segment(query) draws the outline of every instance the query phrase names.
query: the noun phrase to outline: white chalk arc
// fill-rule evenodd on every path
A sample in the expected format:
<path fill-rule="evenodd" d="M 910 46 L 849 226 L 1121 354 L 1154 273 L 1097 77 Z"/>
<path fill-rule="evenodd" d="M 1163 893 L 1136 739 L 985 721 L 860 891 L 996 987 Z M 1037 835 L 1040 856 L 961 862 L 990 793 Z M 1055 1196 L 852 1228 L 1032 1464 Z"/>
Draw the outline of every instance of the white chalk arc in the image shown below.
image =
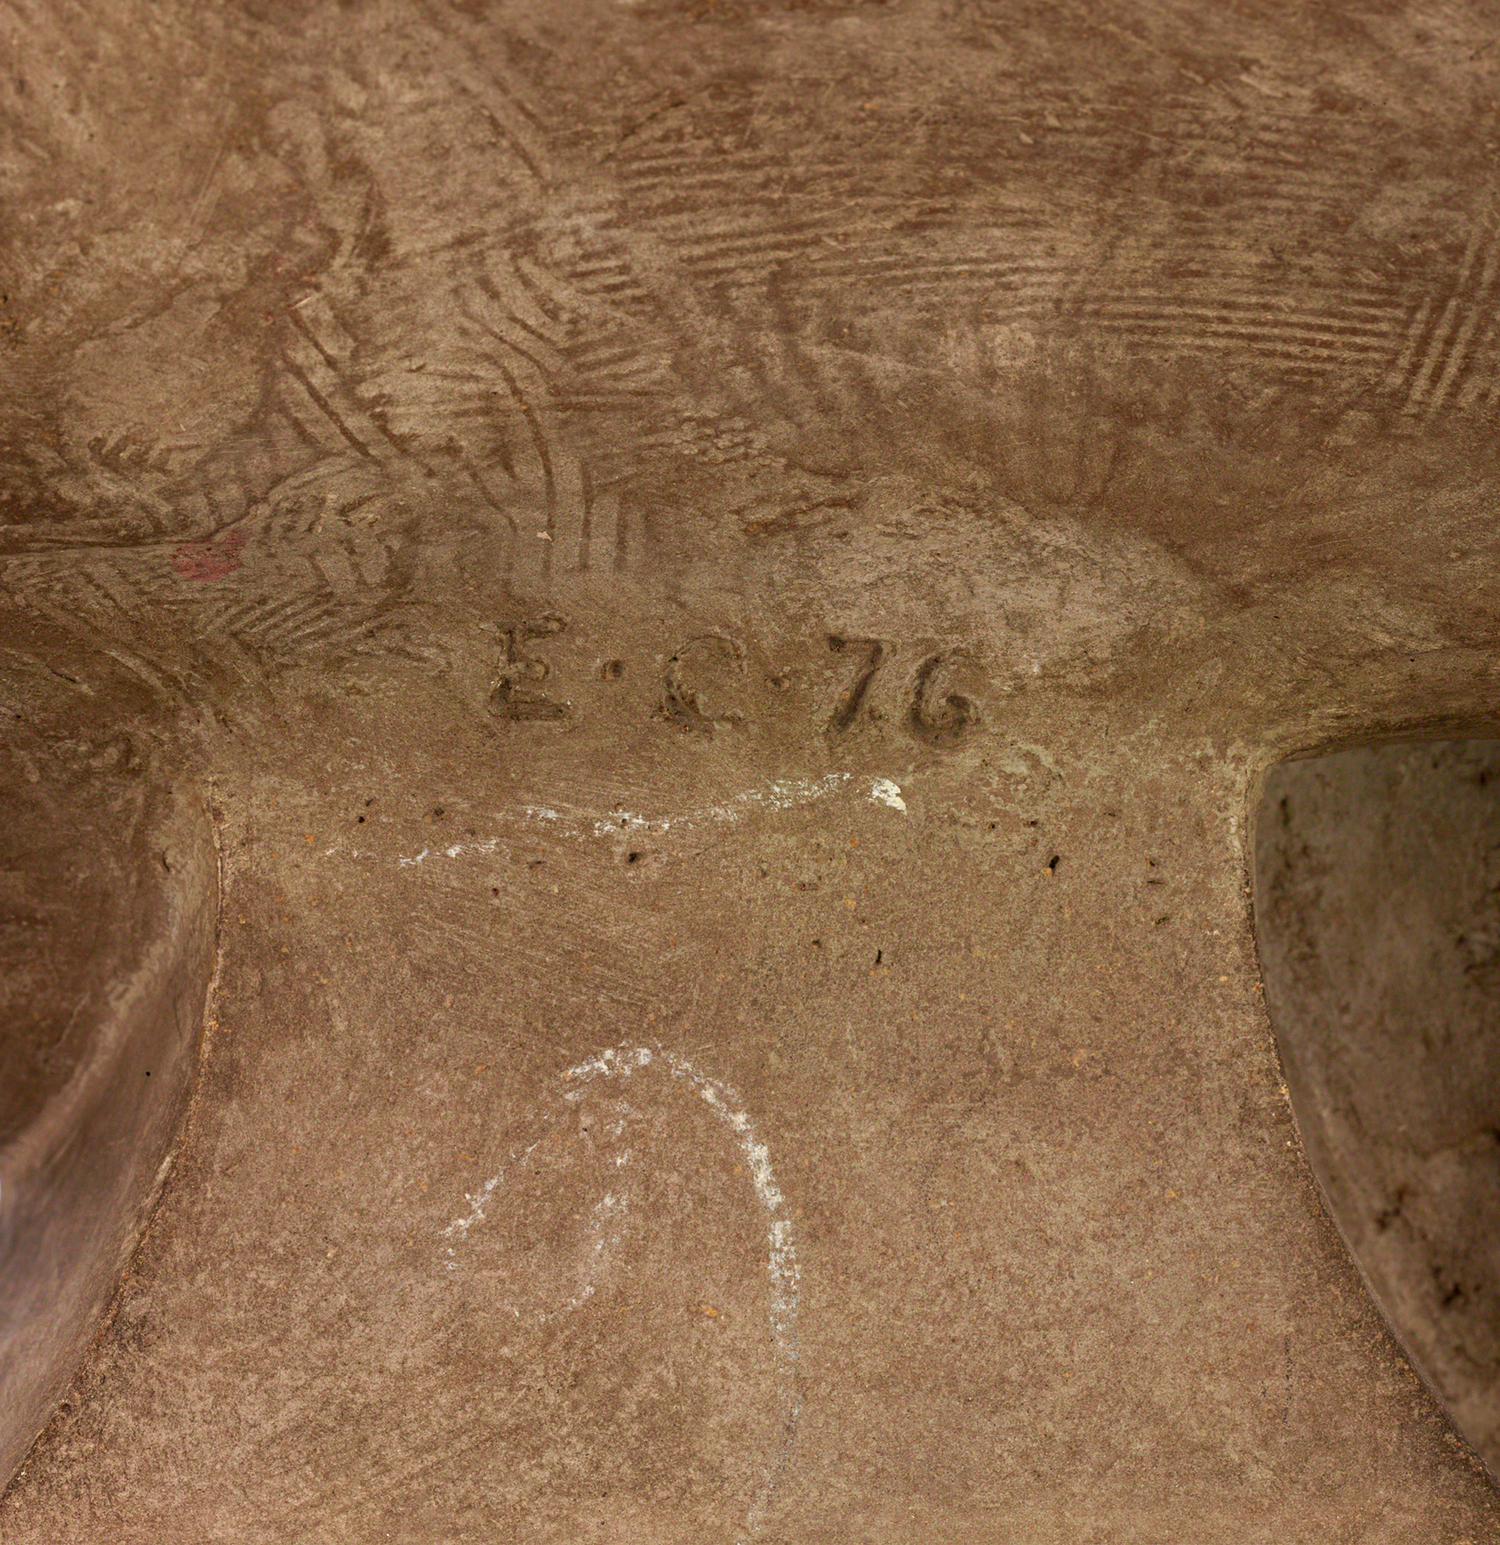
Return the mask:
<path fill-rule="evenodd" d="M 624 1046 L 608 1049 L 567 1069 L 561 1076 L 561 1098 L 571 1104 L 582 1098 L 585 1084 L 601 1079 L 625 1081 L 652 1067 L 666 1070 L 672 1078 L 692 1090 L 734 1136 L 767 1228 L 768 1315 L 776 1372 L 778 1399 L 784 1411 L 783 1424 L 765 1465 L 762 1481 L 746 1517 L 746 1539 L 757 1534 L 786 1467 L 794 1443 L 802 1405 L 797 1334 L 800 1270 L 790 1209 L 776 1181 L 768 1152 L 734 1089 L 700 1072 L 687 1059 L 658 1047 Z M 507 1172 L 504 1166 L 467 1197 L 469 1214 L 453 1221 L 442 1232 L 447 1239 L 461 1244 L 484 1216 Z M 541 1138 L 507 1160 L 509 1169 L 523 1167 Z M 446 1270 L 457 1269 L 455 1243 L 446 1248 Z M 567 1307 L 576 1308 L 586 1294 L 574 1299 Z"/>

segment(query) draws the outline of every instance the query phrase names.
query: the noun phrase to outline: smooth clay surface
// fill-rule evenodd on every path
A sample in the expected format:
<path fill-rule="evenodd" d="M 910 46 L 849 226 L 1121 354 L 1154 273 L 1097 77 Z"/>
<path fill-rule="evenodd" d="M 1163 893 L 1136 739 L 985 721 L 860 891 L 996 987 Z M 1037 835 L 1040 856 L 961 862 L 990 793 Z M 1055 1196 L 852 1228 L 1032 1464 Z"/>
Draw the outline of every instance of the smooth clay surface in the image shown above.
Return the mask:
<path fill-rule="evenodd" d="M 1494 501 L 1500 382 L 1494 17 L 1466 4 L 782 4 L 758 0 L 57 4 L 5 7 L 0 566 L 19 706 L 54 665 L 156 746 L 174 787 L 210 807 L 223 863 L 219 964 L 182 1151 L 105 1330 L 0 1504 L 6 1545 L 328 1541 L 1052 1545 L 1474 1545 L 1500 1537 L 1492 1482 L 1390 1338 L 1319 1198 L 1283 1087 L 1252 939 L 1248 815 L 1266 770 L 1287 755 L 1380 736 L 1495 733 L 1500 654 Z"/>

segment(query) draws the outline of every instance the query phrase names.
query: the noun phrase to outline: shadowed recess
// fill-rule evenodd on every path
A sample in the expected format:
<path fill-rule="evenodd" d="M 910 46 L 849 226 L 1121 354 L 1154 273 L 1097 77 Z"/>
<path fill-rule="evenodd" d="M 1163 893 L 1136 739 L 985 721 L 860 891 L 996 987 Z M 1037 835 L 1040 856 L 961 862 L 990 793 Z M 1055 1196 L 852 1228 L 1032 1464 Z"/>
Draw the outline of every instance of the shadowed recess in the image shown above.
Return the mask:
<path fill-rule="evenodd" d="M 140 690 L 121 680 L 117 660 L 67 645 L 42 626 L 6 619 L 0 630 L 3 682 L 16 698 L 0 705 L 0 1475 L 10 1477 L 71 1378 L 161 1187 L 196 1059 L 215 944 L 216 859 L 207 809 L 183 776 L 180 756 L 163 751 Z"/>
<path fill-rule="evenodd" d="M 1375 1299 L 1410 1357 L 1493 1473 L 1500 1463 L 1500 993 L 1500 739 L 1364 747 L 1282 764 L 1267 779 L 1256 825 L 1257 928 L 1268 1004 L 1296 1117 L 1325 1200 Z"/>

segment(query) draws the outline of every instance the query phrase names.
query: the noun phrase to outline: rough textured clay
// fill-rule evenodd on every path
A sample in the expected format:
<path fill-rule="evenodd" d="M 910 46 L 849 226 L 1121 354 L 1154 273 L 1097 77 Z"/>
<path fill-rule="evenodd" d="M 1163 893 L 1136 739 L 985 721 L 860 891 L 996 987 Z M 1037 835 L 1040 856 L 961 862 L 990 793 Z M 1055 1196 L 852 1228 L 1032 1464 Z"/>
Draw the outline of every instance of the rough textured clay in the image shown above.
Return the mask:
<path fill-rule="evenodd" d="M 330 1541 L 1078 1545 L 1484 1542 L 1500 1536 L 1483 1402 L 1365 1287 L 1288 1051 L 1326 1021 L 1271 1021 L 1253 927 L 1262 789 L 1286 761 L 1390 741 L 1473 744 L 1500 734 L 1494 20 L 1481 5 L 704 0 L 53 1 L 0 7 L 0 682 L 4 763 L 0 1124 L 19 1143 L 112 1031 L 177 1045 L 171 1095 L 117 1099 L 119 1180 L 28 1190 L 46 1217 L 109 1200 L 80 1307 L 48 1354 L 0 1509 L 5 1545 Z M 1280 934 L 1336 937 L 1312 901 Z M 1348 1185 L 1402 1184 L 1394 1150 Z M 148 977 L 156 1014 L 122 1020 Z"/>

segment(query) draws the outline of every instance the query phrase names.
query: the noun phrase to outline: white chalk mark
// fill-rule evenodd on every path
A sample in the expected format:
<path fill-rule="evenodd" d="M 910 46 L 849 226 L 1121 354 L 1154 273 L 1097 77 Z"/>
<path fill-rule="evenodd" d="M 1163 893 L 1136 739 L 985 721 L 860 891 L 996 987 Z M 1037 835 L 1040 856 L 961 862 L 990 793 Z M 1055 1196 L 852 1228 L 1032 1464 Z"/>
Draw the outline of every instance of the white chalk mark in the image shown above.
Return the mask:
<path fill-rule="evenodd" d="M 593 1271 L 620 1242 L 619 1232 L 606 1236 L 604 1230 L 609 1219 L 625 1214 L 626 1206 L 624 1200 L 608 1192 L 592 1211 L 584 1232 L 591 1245 L 583 1266 L 585 1277 L 578 1291 L 564 1306 L 564 1310 L 576 1309 L 595 1293 Z"/>
<path fill-rule="evenodd" d="M 828 795 L 851 781 L 851 773 L 831 773 L 820 779 L 776 780 L 765 786 L 740 793 L 727 802 L 665 815 L 649 815 L 619 806 L 604 815 L 574 809 L 566 813 L 549 807 L 521 806 L 521 813 L 525 819 L 542 819 L 558 823 L 572 835 L 589 834 L 598 837 L 617 837 L 623 833 L 662 832 L 705 825 L 736 823 L 752 811 L 789 809 L 805 805 Z"/>
<path fill-rule="evenodd" d="M 697 1070 L 687 1059 L 658 1047 L 626 1046 L 607 1049 L 573 1066 L 562 1075 L 564 1101 L 572 1106 L 584 1097 L 587 1085 L 600 1078 L 624 1081 L 655 1065 L 695 1093 L 734 1136 L 766 1222 L 768 1310 L 779 1397 L 786 1414 L 763 1472 L 762 1484 L 747 1514 L 745 1539 L 757 1534 L 786 1467 L 796 1435 L 802 1405 L 797 1334 L 800 1275 L 794 1228 L 788 1204 L 776 1181 L 768 1148 L 759 1138 L 735 1090 Z M 588 1244 L 579 1291 L 562 1307 L 575 1310 L 594 1294 L 593 1270 L 620 1244 L 620 1233 L 613 1227 L 626 1213 L 625 1199 L 609 1190 L 594 1207 L 584 1231 Z M 507 1172 L 503 1167 L 466 1198 L 470 1211 L 443 1229 L 443 1237 L 463 1242 L 480 1221 Z M 523 1166 L 540 1139 L 507 1162 L 516 1168 Z M 623 1118 L 605 1128 L 611 1139 L 624 1134 Z M 615 1167 L 622 1168 L 632 1157 L 629 1149 L 615 1156 Z M 454 1245 L 447 1246 L 447 1270 L 454 1270 Z M 622 1118 L 631 1111 L 623 1099 L 615 1107 Z"/>
<path fill-rule="evenodd" d="M 766 1146 L 758 1140 L 749 1117 L 733 1089 L 705 1075 L 674 1053 L 638 1047 L 610 1049 L 566 1071 L 565 1080 L 587 1082 L 601 1076 L 627 1078 L 657 1060 L 688 1085 L 735 1135 L 744 1156 L 754 1191 L 767 1218 L 769 1319 L 786 1418 L 780 1439 L 768 1462 L 762 1485 L 746 1520 L 749 1533 L 755 1534 L 787 1463 L 801 1410 L 796 1329 L 800 1276 L 793 1226 L 785 1200 L 776 1182 Z M 564 1098 L 575 1097 L 583 1091 L 577 1089 Z"/>
<path fill-rule="evenodd" d="M 893 780 L 886 778 L 878 778 L 873 781 L 870 797 L 873 802 L 883 803 L 900 812 L 906 813 L 907 805 L 901 795 L 900 787 Z"/>
<path fill-rule="evenodd" d="M 667 814 L 652 815 L 619 807 L 605 814 L 574 808 L 560 809 L 548 806 L 524 805 L 500 814 L 498 819 L 548 823 L 569 837 L 617 838 L 626 835 L 688 831 L 702 826 L 736 824 L 752 813 L 800 808 L 826 797 L 851 784 L 853 773 L 830 773 L 818 779 L 778 780 L 759 788 L 744 791 L 725 802 Z M 418 866 L 430 857 L 460 858 L 474 854 L 493 854 L 501 848 L 501 838 L 491 837 L 479 841 L 455 844 L 436 853 L 425 848 L 415 856 L 397 858 L 400 867 Z M 889 778 L 874 779 L 869 798 L 905 813 L 906 807 L 899 786 Z"/>
<path fill-rule="evenodd" d="M 492 837 L 483 841 L 468 843 L 458 843 L 443 850 L 445 856 L 451 858 L 470 853 L 494 853 L 499 848 L 499 838 Z"/>
<path fill-rule="evenodd" d="M 483 1221 L 486 1208 L 495 1190 L 505 1177 L 503 1167 L 482 1184 L 476 1193 L 466 1194 L 465 1199 L 470 1205 L 470 1211 L 467 1217 L 456 1219 L 442 1231 L 443 1237 L 456 1238 L 461 1243 L 466 1240 L 471 1228 Z M 518 1156 L 516 1162 L 522 1165 L 541 1140 L 537 1139 Z M 450 1258 L 447 1264 L 447 1271 L 455 1270 L 455 1249 L 451 1244 L 445 1252 Z"/>
<path fill-rule="evenodd" d="M 470 1228 L 483 1219 L 485 1208 L 495 1188 L 503 1178 L 503 1170 L 484 1183 L 476 1194 L 466 1194 L 465 1198 L 470 1204 L 471 1209 L 468 1217 L 454 1220 L 443 1232 L 445 1237 L 451 1237 L 456 1234 L 461 1241 L 466 1239 Z"/>
<path fill-rule="evenodd" d="M 484 840 L 468 843 L 458 843 L 441 850 L 440 856 L 455 858 L 468 854 L 477 853 L 491 854 L 497 851 L 500 845 L 500 838 L 492 837 Z M 398 864 L 402 867 L 409 867 L 419 865 L 432 855 L 431 849 L 425 849 L 413 857 L 398 858 Z"/>

